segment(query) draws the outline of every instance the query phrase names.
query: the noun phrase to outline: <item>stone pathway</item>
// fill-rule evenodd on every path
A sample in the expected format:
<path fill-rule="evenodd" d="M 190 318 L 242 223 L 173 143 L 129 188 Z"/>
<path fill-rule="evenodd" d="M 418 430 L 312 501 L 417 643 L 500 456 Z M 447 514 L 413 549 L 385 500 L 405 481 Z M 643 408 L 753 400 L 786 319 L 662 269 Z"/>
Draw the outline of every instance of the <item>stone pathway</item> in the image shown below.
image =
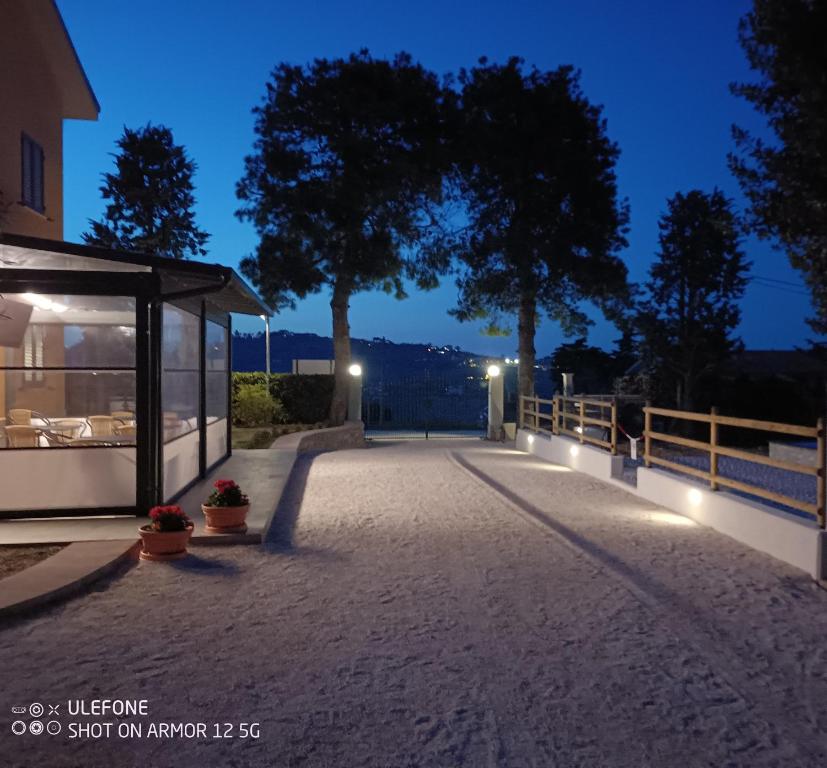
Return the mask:
<path fill-rule="evenodd" d="M 802 573 L 597 480 L 479 440 L 379 443 L 368 449 L 300 458 L 266 546 L 200 550 L 178 565 L 141 564 L 110 586 L 0 631 L 4 717 L 0 722 L 0 766 L 202 766 L 421 767 L 540 766 L 621 768 L 823 766 L 827 755 L 827 596 Z M 60 717 L 65 729 L 58 736 L 11 735 L 11 706 L 81 698 L 147 698 L 149 715 L 126 721 L 143 725 L 144 738 L 69 739 L 70 721 L 119 719 Z M 145 735 L 150 723 L 205 722 L 207 738 L 173 739 Z M 259 738 L 240 738 L 241 723 L 259 723 Z M 214 738 L 215 724 L 232 723 L 231 738 Z"/>

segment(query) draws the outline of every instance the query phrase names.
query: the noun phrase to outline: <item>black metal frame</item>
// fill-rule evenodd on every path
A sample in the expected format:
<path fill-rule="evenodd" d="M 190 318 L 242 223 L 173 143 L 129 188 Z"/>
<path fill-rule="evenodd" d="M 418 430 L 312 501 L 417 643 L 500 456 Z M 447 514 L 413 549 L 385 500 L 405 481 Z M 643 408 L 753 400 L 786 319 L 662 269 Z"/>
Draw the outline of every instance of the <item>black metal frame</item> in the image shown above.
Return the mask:
<path fill-rule="evenodd" d="M 110 296 L 133 296 L 136 301 L 135 417 L 136 421 L 136 501 L 135 507 L 99 508 L 65 508 L 18 511 L 0 511 L 0 520 L 26 517 L 87 516 L 106 514 L 145 515 L 152 506 L 177 499 L 232 455 L 232 316 L 216 302 L 200 299 L 199 453 L 199 475 L 169 499 L 164 499 L 164 448 L 162 395 L 162 306 L 165 301 L 196 299 L 223 289 L 236 279 L 235 290 L 244 296 L 245 309 L 254 304 L 269 315 L 269 309 L 237 277 L 232 269 L 195 262 L 180 262 L 162 258 L 114 251 L 88 246 L 5 234 L 0 236 L 0 243 L 51 253 L 73 255 L 150 267 L 152 271 L 84 271 L 13 268 L 0 268 L 0 292 L 19 293 L 28 292 Z M 227 449 L 224 455 L 207 467 L 206 380 L 206 323 L 208 319 L 227 328 Z M 162 293 L 160 269 L 173 270 L 214 281 L 199 288 Z M 97 366 L 88 370 L 106 370 Z"/>

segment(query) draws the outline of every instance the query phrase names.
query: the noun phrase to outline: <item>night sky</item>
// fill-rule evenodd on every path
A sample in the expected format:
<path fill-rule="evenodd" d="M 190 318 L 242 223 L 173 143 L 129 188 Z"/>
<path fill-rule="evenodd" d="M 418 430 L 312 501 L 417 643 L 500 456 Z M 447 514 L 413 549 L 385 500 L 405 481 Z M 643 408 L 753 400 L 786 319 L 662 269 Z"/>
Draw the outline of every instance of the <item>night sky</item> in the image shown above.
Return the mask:
<path fill-rule="evenodd" d="M 112 2 L 108 0 L 58 0 L 59 7 L 102 108 L 98 123 L 67 121 L 65 135 L 65 240 L 78 241 L 89 219 L 101 216 L 100 174 L 112 169 L 111 153 L 124 125 L 135 128 L 150 121 L 168 125 L 198 165 L 196 184 L 198 224 L 212 235 L 206 260 L 234 265 L 256 245 L 251 225 L 237 221 L 234 189 L 253 141 L 252 107 L 260 101 L 269 73 L 277 62 L 305 63 L 316 57 L 337 57 L 366 46 L 378 58 L 406 49 L 425 66 L 440 74 L 474 65 L 482 54 L 499 63 L 516 54 L 542 69 L 570 63 L 582 70 L 582 85 L 589 100 L 603 105 L 610 137 L 620 145 L 619 187 L 631 204 L 630 246 L 623 254 L 633 280 L 643 281 L 657 246 L 657 219 L 674 192 L 717 187 L 744 204 L 726 164 L 732 122 L 760 132 L 762 123 L 748 104 L 728 94 L 728 82 L 752 78 L 737 40 L 737 21 L 751 5 L 747 0 L 697 0 L 692 3 L 597 0 L 425 2 L 275 2 L 271 0 L 230 0 Z M 514 355 L 517 338 L 490 338 L 480 334 L 480 326 L 459 324 L 446 314 L 457 294 L 450 277 L 440 289 L 399 302 L 380 293 L 357 294 L 351 302 L 351 335 L 458 345 L 484 354 Z M 800 287 L 771 288 L 751 281 L 744 300 L 741 335 L 749 348 L 789 348 L 813 338 L 805 322 L 810 300 Z M 330 335 L 329 297 L 319 294 L 274 318 L 272 327 Z M 800 278 L 768 244 L 748 241 L 745 248 L 754 265 L 752 274 L 801 285 Z M 537 329 L 537 354 L 548 354 L 563 338 L 557 327 L 547 320 Z M 618 332 L 599 321 L 589 335 L 590 343 L 608 347 Z M 237 321 L 241 330 L 259 330 L 260 320 Z"/>

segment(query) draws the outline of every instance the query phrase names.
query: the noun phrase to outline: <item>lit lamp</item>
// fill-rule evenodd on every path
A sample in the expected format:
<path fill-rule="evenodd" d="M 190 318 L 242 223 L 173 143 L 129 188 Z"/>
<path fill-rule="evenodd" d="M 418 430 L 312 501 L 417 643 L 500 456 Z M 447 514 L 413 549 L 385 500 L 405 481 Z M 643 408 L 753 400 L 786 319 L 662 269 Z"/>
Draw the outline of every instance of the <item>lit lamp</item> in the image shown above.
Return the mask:
<path fill-rule="evenodd" d="M 347 419 L 350 421 L 362 421 L 362 415 L 361 411 L 362 403 L 362 366 L 356 363 L 349 365 L 348 372 L 351 378 L 348 389 L 348 404 Z"/>
<path fill-rule="evenodd" d="M 488 381 L 488 425 L 487 436 L 489 440 L 500 440 L 503 429 L 504 391 L 504 383 L 500 368 L 496 363 L 487 367 Z"/>

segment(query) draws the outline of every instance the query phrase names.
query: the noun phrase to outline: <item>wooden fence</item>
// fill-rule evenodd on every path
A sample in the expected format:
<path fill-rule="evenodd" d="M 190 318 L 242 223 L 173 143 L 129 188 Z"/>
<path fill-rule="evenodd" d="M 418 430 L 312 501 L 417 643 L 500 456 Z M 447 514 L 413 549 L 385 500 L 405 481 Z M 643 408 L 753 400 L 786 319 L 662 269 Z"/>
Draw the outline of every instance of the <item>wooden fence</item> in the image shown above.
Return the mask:
<path fill-rule="evenodd" d="M 556 435 L 566 435 L 576 438 L 582 443 L 589 443 L 609 450 L 613 455 L 617 453 L 617 400 L 596 397 L 592 398 L 557 396 L 551 399 L 543 399 L 538 397 L 520 396 L 519 427 L 537 432 Z M 587 432 L 587 427 L 596 427 L 602 430 L 601 434 L 609 438 L 598 437 Z"/>
<path fill-rule="evenodd" d="M 825 528 L 825 483 L 827 476 L 824 423 L 821 419 L 812 427 L 719 415 L 714 407 L 708 414 L 651 407 L 647 404 L 644 408 L 644 461 L 646 468 L 655 465 L 706 480 L 713 491 L 723 486 L 794 508 L 814 517 L 821 528 Z M 745 482 L 721 475 L 718 470 L 718 456 L 725 456 L 801 474 L 816 476 L 816 503 L 807 502 Z M 817 461 L 815 466 L 783 460 L 720 444 L 719 430 L 721 426 L 816 439 Z M 652 448 L 653 441 L 694 449 L 709 453 L 709 471 L 653 455 Z M 709 424 L 709 439 L 704 441 L 653 430 L 652 417 L 660 417 Z"/>

